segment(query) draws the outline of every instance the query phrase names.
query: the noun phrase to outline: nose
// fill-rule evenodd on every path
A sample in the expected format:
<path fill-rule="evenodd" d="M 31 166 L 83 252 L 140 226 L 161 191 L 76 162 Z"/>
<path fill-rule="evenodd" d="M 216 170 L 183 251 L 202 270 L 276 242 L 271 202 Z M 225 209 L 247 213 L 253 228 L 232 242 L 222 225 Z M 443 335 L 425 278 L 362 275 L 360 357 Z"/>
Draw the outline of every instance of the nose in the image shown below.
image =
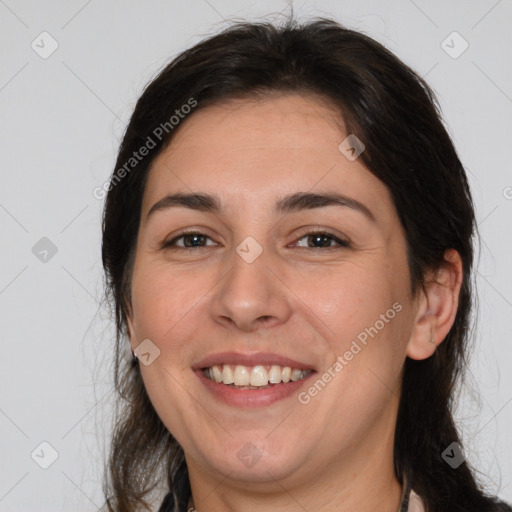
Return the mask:
<path fill-rule="evenodd" d="M 211 304 L 211 312 L 216 322 L 221 323 L 224 327 L 237 328 L 247 333 L 262 328 L 268 328 L 276 326 L 287 321 L 291 314 L 291 307 L 285 284 L 279 277 L 279 272 L 276 263 L 272 264 L 264 251 L 251 263 L 244 260 L 237 252 L 233 251 L 229 262 L 230 268 L 213 298 Z"/>

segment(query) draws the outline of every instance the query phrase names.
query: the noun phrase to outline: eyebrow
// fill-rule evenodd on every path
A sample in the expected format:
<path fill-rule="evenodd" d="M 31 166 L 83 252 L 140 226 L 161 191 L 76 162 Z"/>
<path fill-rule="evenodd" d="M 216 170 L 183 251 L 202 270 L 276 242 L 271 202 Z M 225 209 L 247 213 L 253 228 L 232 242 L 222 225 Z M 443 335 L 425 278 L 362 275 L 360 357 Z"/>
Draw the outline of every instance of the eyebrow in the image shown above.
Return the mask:
<path fill-rule="evenodd" d="M 318 208 L 329 206 L 338 206 L 350 208 L 363 214 L 372 222 L 376 222 L 376 217 L 367 206 L 355 199 L 340 193 L 319 193 L 299 192 L 284 197 L 275 203 L 275 212 L 278 214 L 286 214 L 302 210 Z M 188 194 L 178 193 L 165 196 L 152 206 L 147 215 L 147 219 L 158 211 L 162 211 L 174 207 L 182 207 L 204 212 L 221 213 L 223 209 L 220 199 L 216 196 L 204 193 L 194 193 Z"/>

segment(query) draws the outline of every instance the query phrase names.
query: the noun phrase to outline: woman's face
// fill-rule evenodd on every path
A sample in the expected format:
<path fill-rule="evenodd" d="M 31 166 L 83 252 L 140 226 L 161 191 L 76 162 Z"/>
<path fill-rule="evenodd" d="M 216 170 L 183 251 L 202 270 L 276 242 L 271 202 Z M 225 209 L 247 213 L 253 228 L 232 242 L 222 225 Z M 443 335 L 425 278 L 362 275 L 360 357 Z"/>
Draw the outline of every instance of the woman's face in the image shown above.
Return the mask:
<path fill-rule="evenodd" d="M 132 281 L 131 345 L 137 352 L 146 389 L 159 416 L 184 449 L 190 471 L 228 475 L 233 480 L 256 483 L 277 479 L 297 483 L 343 464 L 359 469 L 382 453 L 390 462 L 402 368 L 417 306 L 411 295 L 404 234 L 387 187 L 366 169 L 353 152 L 338 148 L 347 136 L 333 108 L 315 96 L 287 95 L 258 101 L 240 100 L 199 110 L 183 122 L 170 146 L 154 160 L 146 185 Z M 208 195 L 209 201 L 190 198 L 193 194 Z M 181 201 L 171 197 L 177 194 L 190 197 Z"/>

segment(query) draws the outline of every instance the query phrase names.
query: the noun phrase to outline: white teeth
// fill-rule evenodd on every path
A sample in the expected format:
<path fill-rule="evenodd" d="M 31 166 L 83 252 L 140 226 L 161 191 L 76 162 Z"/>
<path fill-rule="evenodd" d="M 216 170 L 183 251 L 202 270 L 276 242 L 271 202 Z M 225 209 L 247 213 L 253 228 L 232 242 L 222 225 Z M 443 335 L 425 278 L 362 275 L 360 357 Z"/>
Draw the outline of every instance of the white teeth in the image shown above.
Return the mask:
<path fill-rule="evenodd" d="M 210 369 L 213 374 L 213 380 L 218 383 L 219 383 L 223 381 L 223 373 L 219 367 L 218 366 L 214 366 Z"/>
<path fill-rule="evenodd" d="M 269 387 L 269 384 L 275 385 L 281 383 L 296 382 L 306 377 L 312 370 L 293 369 L 290 367 L 282 367 L 278 365 L 265 366 L 261 365 L 257 365 L 253 367 L 248 367 L 241 365 L 232 366 L 227 364 L 225 365 L 216 365 L 205 369 L 203 372 L 206 377 L 215 382 L 242 387 L 251 386 L 246 389 L 252 389 L 265 387 Z"/>
<path fill-rule="evenodd" d="M 302 378 L 303 374 L 302 370 L 296 369 L 294 369 L 291 373 L 291 381 L 294 382 L 295 382 Z"/>
<path fill-rule="evenodd" d="M 255 366 L 252 370 L 250 376 L 250 385 L 255 386 L 264 386 L 268 384 L 269 380 L 269 374 L 263 366 Z"/>
<path fill-rule="evenodd" d="M 225 384 L 230 384 L 234 383 L 234 376 L 230 366 L 228 365 L 224 365 L 222 375 L 222 382 Z"/>
<path fill-rule="evenodd" d="M 268 376 L 269 376 L 268 381 L 270 383 L 277 384 L 281 383 L 282 373 L 281 367 L 277 366 L 278 365 L 273 365 L 270 369 Z"/>
<path fill-rule="evenodd" d="M 234 378 L 234 384 L 237 386 L 245 386 L 250 384 L 250 375 L 249 370 L 244 366 L 238 365 L 235 367 Z"/>

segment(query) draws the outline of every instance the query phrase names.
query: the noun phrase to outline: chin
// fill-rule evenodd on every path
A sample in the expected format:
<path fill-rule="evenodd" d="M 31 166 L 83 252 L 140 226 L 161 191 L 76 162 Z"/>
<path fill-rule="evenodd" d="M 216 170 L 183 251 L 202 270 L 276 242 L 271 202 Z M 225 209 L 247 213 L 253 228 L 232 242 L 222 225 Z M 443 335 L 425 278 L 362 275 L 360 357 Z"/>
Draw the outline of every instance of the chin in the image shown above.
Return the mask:
<path fill-rule="evenodd" d="M 259 443 L 252 435 L 253 441 L 242 442 L 234 441 L 230 446 L 222 447 L 214 453 L 207 453 L 202 456 L 215 473 L 219 473 L 225 476 L 229 475 L 229 479 L 253 483 L 266 483 L 287 478 L 305 465 L 306 456 L 301 457 L 297 451 L 295 443 L 287 449 L 281 449 L 279 453 L 269 451 L 269 441 L 264 439 L 264 435 Z"/>

